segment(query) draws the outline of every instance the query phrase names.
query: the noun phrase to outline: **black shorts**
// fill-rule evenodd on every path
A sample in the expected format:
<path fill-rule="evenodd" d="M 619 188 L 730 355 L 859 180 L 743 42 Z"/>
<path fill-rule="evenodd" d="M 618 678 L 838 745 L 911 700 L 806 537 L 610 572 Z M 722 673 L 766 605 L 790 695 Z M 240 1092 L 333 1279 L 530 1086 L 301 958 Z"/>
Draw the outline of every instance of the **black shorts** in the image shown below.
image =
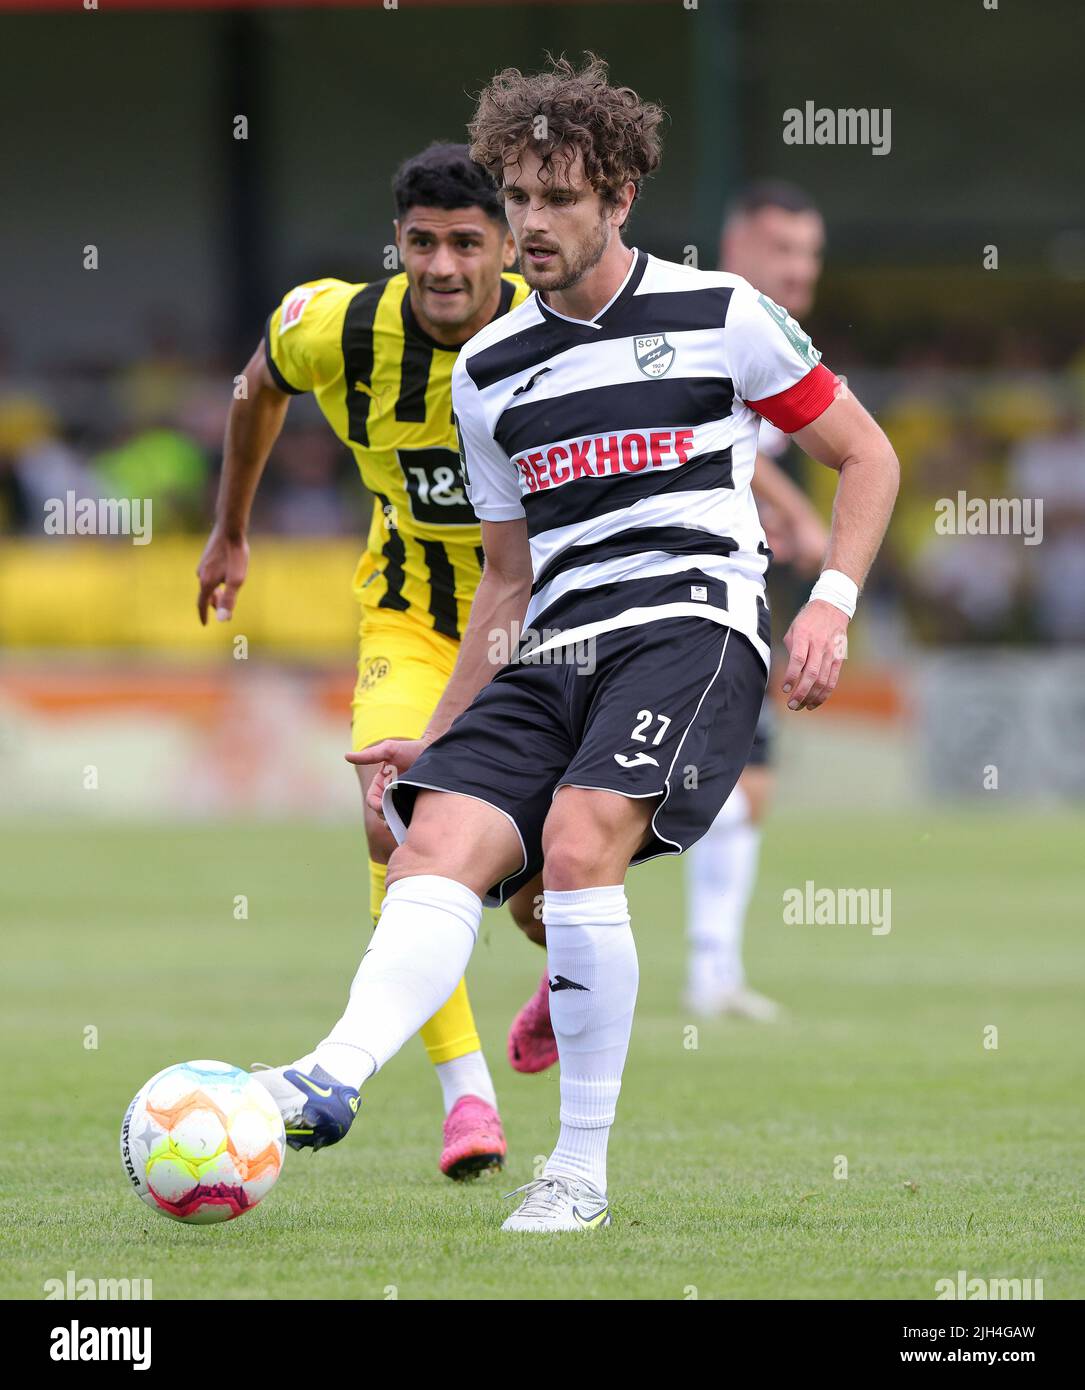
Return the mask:
<path fill-rule="evenodd" d="M 633 857 L 633 863 L 686 850 L 707 831 L 735 785 L 749 756 L 766 684 L 766 669 L 751 643 L 740 633 L 701 617 L 680 617 L 606 632 L 595 639 L 592 670 L 578 647 L 503 667 L 443 735 L 384 794 L 384 812 L 398 840 L 404 840 L 418 789 L 442 790 L 476 798 L 503 812 L 517 828 L 524 859 L 519 870 L 490 890 L 486 905 L 498 905 L 533 878 L 542 866 L 542 831 L 556 789 L 565 785 L 613 791 L 634 798 L 660 798 L 651 822 L 650 841 Z"/>

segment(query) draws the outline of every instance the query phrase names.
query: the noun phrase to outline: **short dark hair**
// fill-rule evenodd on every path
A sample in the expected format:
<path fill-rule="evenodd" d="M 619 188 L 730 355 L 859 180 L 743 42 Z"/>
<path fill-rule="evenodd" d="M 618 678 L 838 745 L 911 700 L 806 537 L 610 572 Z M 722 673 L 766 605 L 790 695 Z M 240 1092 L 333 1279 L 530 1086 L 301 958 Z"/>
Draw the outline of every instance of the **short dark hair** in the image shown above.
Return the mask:
<path fill-rule="evenodd" d="M 482 166 L 472 160 L 466 144 L 434 142 L 421 152 L 406 159 L 395 172 L 392 185 L 397 218 L 402 218 L 410 208 L 415 206 L 451 209 L 478 207 L 496 222 L 505 223 L 504 208 L 492 178 Z"/>
<path fill-rule="evenodd" d="M 727 205 L 725 221 L 739 215 L 752 215 L 767 208 L 777 208 L 792 213 L 820 212 L 819 208 L 811 196 L 797 185 L 784 180 L 766 179 L 753 182 L 741 189 Z"/>

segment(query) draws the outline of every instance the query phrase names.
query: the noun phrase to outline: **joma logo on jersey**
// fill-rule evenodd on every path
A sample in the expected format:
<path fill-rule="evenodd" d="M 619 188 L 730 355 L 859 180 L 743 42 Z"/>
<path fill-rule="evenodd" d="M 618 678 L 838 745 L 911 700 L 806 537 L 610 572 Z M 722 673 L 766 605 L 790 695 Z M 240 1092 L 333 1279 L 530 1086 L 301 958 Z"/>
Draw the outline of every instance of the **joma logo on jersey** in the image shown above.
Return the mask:
<path fill-rule="evenodd" d="M 651 378 L 661 377 L 667 372 L 673 363 L 676 353 L 674 348 L 668 342 L 664 334 L 634 337 L 634 350 L 637 364 L 642 373 Z"/>
<path fill-rule="evenodd" d="M 578 439 L 519 456 L 514 461 L 527 491 L 533 492 L 559 486 L 582 477 L 598 477 L 640 472 L 648 468 L 686 464 L 692 452 L 694 433 L 691 428 L 646 432 L 631 432 Z"/>

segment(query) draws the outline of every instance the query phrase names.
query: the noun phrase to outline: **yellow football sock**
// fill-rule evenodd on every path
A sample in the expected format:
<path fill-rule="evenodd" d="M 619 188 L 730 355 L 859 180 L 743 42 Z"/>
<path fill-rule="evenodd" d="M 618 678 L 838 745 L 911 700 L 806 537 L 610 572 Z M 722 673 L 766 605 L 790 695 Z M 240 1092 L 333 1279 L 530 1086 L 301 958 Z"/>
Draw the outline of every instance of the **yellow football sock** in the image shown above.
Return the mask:
<path fill-rule="evenodd" d="M 470 1003 L 465 980 L 461 980 L 448 1001 L 419 1031 L 431 1062 L 435 1065 L 450 1061 L 481 1049 L 481 1044 Z M 370 905 L 374 926 L 378 920 L 385 893 L 387 865 L 370 860 Z"/>

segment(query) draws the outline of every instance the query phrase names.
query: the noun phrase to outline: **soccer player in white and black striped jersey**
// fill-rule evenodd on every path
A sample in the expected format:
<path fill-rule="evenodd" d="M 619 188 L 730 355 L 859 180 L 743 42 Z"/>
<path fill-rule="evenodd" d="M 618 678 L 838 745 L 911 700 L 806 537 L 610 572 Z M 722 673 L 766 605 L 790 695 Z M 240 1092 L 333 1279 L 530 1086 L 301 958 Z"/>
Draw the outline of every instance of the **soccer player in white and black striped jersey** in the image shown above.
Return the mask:
<path fill-rule="evenodd" d="M 840 670 L 848 621 L 887 524 L 897 484 L 896 457 L 880 429 L 851 396 L 843 395 L 798 325 L 738 276 L 671 265 L 625 245 L 621 234 L 642 181 L 659 164 L 661 112 L 628 89 L 610 86 L 604 64 L 591 58 L 579 72 L 563 59 L 538 76 L 506 69 L 483 92 L 472 129 L 472 155 L 498 178 L 524 273 L 537 293 L 464 347 L 452 382 L 466 482 L 483 531 L 486 565 L 454 672 L 422 741 L 385 741 L 350 758 L 383 765 L 370 791 L 401 842 L 391 858 L 383 915 L 354 981 L 345 1013 L 326 1040 L 284 1073 L 298 1083 L 297 1113 L 335 1139 L 349 1126 L 358 1088 L 434 1013 L 464 973 L 485 903 L 502 901 L 542 865 L 552 1020 L 560 1057 L 560 1133 L 554 1152 L 504 1227 L 520 1231 L 592 1230 L 610 1222 L 605 1160 L 633 1019 L 639 972 L 623 884 L 629 864 L 685 850 L 707 829 L 738 779 L 753 739 L 769 661 L 764 539 L 749 489 L 760 417 L 796 435 L 805 452 L 841 473 L 826 568 L 787 636 L 789 707 L 813 710 L 832 694 Z M 494 672 L 494 636 L 523 624 L 527 636 L 517 659 Z"/>

